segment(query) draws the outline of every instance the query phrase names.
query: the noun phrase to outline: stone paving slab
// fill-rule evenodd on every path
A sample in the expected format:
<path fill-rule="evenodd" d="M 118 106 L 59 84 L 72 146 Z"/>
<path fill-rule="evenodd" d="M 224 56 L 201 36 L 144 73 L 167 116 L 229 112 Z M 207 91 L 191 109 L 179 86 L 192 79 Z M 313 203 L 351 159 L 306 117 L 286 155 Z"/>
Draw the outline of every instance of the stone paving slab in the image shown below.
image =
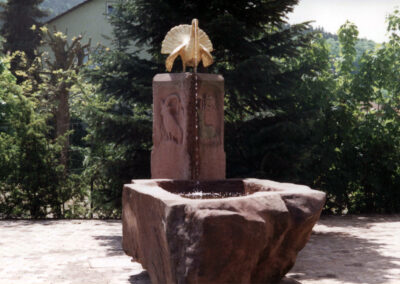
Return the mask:
<path fill-rule="evenodd" d="M 57 283 L 85 284 L 120 283 L 151 284 L 148 276 L 139 263 L 131 262 L 129 257 L 125 255 L 121 247 L 121 221 L 79 220 L 58 220 L 56 221 L 0 221 L 0 284 L 19 283 Z M 300 252 L 295 266 L 282 283 L 323 284 L 400 284 L 400 214 L 389 216 L 368 216 L 322 217 L 314 229 L 309 244 Z"/>
<path fill-rule="evenodd" d="M 131 262 L 130 258 L 124 254 L 121 247 L 122 229 L 120 221 L 78 220 L 63 220 L 59 221 L 0 221 L 0 283 L 56 283 L 94 283 L 98 284 L 107 283 L 150 283 L 140 264 Z"/>
<path fill-rule="evenodd" d="M 299 253 L 295 267 L 291 271 L 288 276 L 303 284 L 400 284 L 400 215 L 391 215 L 389 216 L 335 216 L 323 217 L 314 228 L 310 241 L 303 250 Z"/>

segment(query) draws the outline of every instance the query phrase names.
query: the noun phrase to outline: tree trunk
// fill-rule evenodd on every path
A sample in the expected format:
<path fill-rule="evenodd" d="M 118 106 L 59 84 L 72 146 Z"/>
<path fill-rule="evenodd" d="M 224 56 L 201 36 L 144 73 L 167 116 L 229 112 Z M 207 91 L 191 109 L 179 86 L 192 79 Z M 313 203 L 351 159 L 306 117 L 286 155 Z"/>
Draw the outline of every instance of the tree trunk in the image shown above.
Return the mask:
<path fill-rule="evenodd" d="M 70 119 L 69 100 L 68 102 L 69 97 L 69 93 L 64 83 L 60 88 L 58 95 L 58 105 L 56 111 L 56 139 L 64 135 L 64 140 L 61 152 L 60 159 L 60 164 L 64 166 L 64 172 L 66 175 L 68 168 L 68 160 L 69 142 L 69 138 L 66 134 L 70 128 Z"/>

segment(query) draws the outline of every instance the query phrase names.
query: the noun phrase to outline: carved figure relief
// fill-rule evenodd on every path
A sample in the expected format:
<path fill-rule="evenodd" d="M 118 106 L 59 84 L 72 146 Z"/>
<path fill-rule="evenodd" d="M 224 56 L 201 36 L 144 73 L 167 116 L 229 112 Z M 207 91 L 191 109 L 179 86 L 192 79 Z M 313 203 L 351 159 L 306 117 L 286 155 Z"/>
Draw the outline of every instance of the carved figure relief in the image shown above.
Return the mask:
<path fill-rule="evenodd" d="M 170 94 L 166 99 L 162 101 L 160 115 L 161 113 L 161 118 L 162 124 L 161 126 L 162 140 L 172 141 L 178 144 L 182 144 L 183 135 L 183 131 L 180 125 L 181 120 L 183 112 L 183 107 L 181 106 L 181 102 L 179 96 L 175 94 Z"/>
<path fill-rule="evenodd" d="M 208 144 L 212 144 L 216 145 L 220 144 L 220 130 L 221 132 L 220 122 L 219 118 L 220 116 L 217 105 L 216 97 L 212 94 L 204 94 L 203 99 L 201 103 L 200 124 L 200 128 L 201 136 L 203 143 Z"/>

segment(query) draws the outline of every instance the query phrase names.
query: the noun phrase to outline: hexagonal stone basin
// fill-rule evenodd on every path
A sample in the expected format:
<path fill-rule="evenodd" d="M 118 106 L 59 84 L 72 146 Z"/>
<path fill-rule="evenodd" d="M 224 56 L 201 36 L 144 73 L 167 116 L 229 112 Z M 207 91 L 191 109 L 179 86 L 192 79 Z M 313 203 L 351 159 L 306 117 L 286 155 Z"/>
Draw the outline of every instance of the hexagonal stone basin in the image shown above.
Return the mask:
<path fill-rule="evenodd" d="M 325 194 L 300 185 L 280 183 L 266 180 L 248 179 L 230 179 L 215 181 L 202 181 L 197 185 L 195 181 L 185 180 L 135 180 L 130 184 L 124 186 L 123 195 L 123 247 L 126 253 L 141 263 L 148 272 L 153 283 L 274 283 L 280 280 L 294 264 L 298 252 L 304 247 L 310 236 L 312 228 L 319 217 L 325 201 Z M 201 199 L 189 198 L 198 195 L 199 188 L 203 194 Z"/>

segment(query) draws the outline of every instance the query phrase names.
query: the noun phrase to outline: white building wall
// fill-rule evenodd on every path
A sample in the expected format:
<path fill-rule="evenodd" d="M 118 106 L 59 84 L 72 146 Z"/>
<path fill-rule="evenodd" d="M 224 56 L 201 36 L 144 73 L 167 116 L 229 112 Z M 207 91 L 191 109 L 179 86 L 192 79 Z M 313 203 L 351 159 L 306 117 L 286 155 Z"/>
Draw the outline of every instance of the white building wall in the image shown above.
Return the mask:
<path fill-rule="evenodd" d="M 67 34 L 68 38 L 71 38 L 75 36 L 83 35 L 83 43 L 87 42 L 90 37 L 92 41 L 92 47 L 96 46 L 98 43 L 111 48 L 112 32 L 112 27 L 107 18 L 107 6 L 112 5 L 113 1 L 103 0 L 93 0 L 83 4 L 80 6 L 50 21 L 47 25 L 51 30 L 54 25 L 57 30 Z"/>

